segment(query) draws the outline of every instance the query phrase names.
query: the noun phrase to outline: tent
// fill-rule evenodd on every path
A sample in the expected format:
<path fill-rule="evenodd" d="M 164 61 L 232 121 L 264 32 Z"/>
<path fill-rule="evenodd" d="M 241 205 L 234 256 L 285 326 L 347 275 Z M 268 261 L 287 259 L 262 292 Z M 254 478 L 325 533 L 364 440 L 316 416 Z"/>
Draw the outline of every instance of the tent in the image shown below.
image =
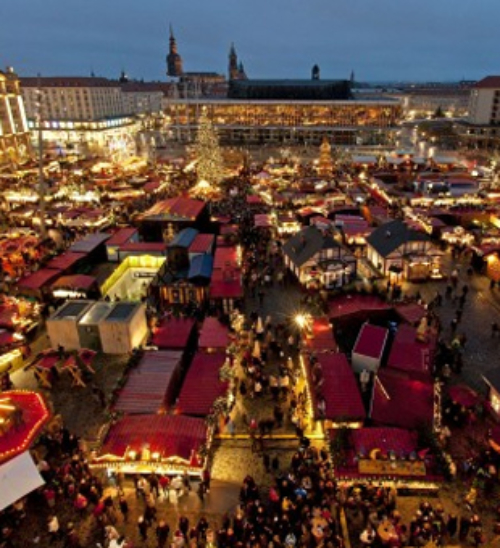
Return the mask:
<path fill-rule="evenodd" d="M 45 483 L 38 471 L 28 451 L 25 451 L 0 466 L 0 512 L 9 506 L 36 489 L 40 487 Z"/>

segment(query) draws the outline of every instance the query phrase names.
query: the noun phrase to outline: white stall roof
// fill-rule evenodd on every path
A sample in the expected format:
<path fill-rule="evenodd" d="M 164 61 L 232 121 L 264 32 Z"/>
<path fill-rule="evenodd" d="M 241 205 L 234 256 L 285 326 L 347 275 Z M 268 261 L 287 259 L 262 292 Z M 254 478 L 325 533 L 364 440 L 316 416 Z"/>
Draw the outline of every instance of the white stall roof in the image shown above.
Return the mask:
<path fill-rule="evenodd" d="M 0 466 L 0 512 L 4 509 L 46 483 L 40 475 L 28 451 L 27 451 L 8 461 Z"/>

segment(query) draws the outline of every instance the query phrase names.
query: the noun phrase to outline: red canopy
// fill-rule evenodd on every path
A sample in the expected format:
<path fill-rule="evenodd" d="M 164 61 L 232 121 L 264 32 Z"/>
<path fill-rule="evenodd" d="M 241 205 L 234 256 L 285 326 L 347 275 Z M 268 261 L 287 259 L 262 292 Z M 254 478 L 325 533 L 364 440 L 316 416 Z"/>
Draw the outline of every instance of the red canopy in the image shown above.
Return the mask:
<path fill-rule="evenodd" d="M 155 328 L 152 343 L 155 346 L 161 349 L 183 349 L 187 346 L 190 336 L 195 325 L 195 320 L 188 318 L 168 318 L 163 320 L 157 328 Z"/>
<path fill-rule="evenodd" d="M 199 341 L 199 349 L 226 349 L 230 342 L 228 328 L 221 324 L 217 318 L 211 317 L 207 317 L 204 321 L 200 334 Z"/>
<path fill-rule="evenodd" d="M 164 411 L 165 406 L 173 403 L 175 393 L 180 381 L 182 353 L 178 351 L 154 351 L 144 353 L 138 366 L 131 372 L 114 408 L 116 411 L 128 414 L 134 414 L 149 413 L 153 414 Z"/>
<path fill-rule="evenodd" d="M 374 449 L 380 449 L 382 453 L 386 455 L 392 450 L 400 456 L 409 454 L 417 450 L 417 434 L 400 428 L 380 427 L 365 428 L 357 429 L 351 431 L 351 439 L 357 454 L 362 453 L 367 455 Z"/>
<path fill-rule="evenodd" d="M 51 287 L 55 289 L 59 288 L 81 290 L 88 290 L 95 284 L 97 280 L 95 277 L 84 275 L 70 275 L 68 276 L 63 276 L 58 279 L 53 283 Z"/>
<path fill-rule="evenodd" d="M 326 318 L 314 318 L 312 328 L 311 336 L 306 339 L 306 345 L 313 351 L 317 351 L 321 352 L 330 351 L 335 352 L 337 349 L 337 344 L 334 338 L 332 327 L 328 319 Z"/>
<path fill-rule="evenodd" d="M 324 399 L 326 408 L 324 418 L 334 421 L 350 421 L 355 420 L 364 421 L 366 414 L 355 376 L 345 355 L 340 353 L 336 354 L 318 354 L 318 361 L 322 367 L 323 383 L 320 392 Z M 312 389 L 312 396 L 315 409 L 314 410 L 316 418 L 320 417 L 317 407 L 318 398 L 316 392 Z"/>
<path fill-rule="evenodd" d="M 21 411 L 21 416 L 18 426 L 14 425 L 7 429 L 3 435 L 0 435 L 0 463 L 6 461 L 28 449 L 50 417 L 50 413 L 41 394 L 35 392 L 16 390 L 0 393 L 0 405 L 5 406 L 13 406 Z"/>
<path fill-rule="evenodd" d="M 202 353 L 197 353 L 194 358 L 186 377 L 178 400 L 177 409 L 180 414 L 190 415 L 204 417 L 210 414 L 214 402 L 217 398 L 225 395 L 227 390 L 227 383 L 220 382 L 219 371 L 225 360 L 225 354 L 221 353 L 208 354 Z"/>
<path fill-rule="evenodd" d="M 133 450 L 139 455 L 146 444 L 151 454 L 158 452 L 163 459 L 177 457 L 189 462 L 192 451 L 197 452 L 206 441 L 207 427 L 203 419 L 196 418 L 179 415 L 146 415 L 128 415 L 111 426 L 105 442 L 100 453 L 98 460 L 104 460 L 106 456 L 114 456 L 122 459 L 127 457 L 127 451 Z"/>
<path fill-rule="evenodd" d="M 371 417 L 375 423 L 410 429 L 415 429 L 422 425 L 433 426 L 434 403 L 434 388 L 432 382 L 424 382 L 410 379 L 409 376 L 394 370 L 379 370 L 374 383 Z"/>
<path fill-rule="evenodd" d="M 378 297 L 366 295 L 344 295 L 336 298 L 329 302 L 329 315 L 330 319 L 338 319 L 370 312 L 385 311 L 390 310 L 390 306 Z"/>
<path fill-rule="evenodd" d="M 418 324 L 427 313 L 426 309 L 421 305 L 417 303 L 410 303 L 406 304 L 402 304 L 395 307 L 396 312 L 402 319 L 410 324 L 414 325 Z"/>
<path fill-rule="evenodd" d="M 449 387 L 448 392 L 449 397 L 453 402 L 458 404 L 467 408 L 473 407 L 477 404 L 479 400 L 479 396 L 474 390 L 467 386 L 462 384 Z"/>
<path fill-rule="evenodd" d="M 388 358 L 387 367 L 405 371 L 414 378 L 422 380 L 429 380 L 432 373 L 432 364 L 436 345 L 435 337 L 429 337 L 429 341 L 425 343 L 417 340 L 417 329 L 409 325 L 403 324 L 398 327 L 393 341 L 390 353 Z"/>
<path fill-rule="evenodd" d="M 58 270 L 65 271 L 69 270 L 77 264 L 81 260 L 85 258 L 87 254 L 86 253 L 66 252 L 52 259 L 47 263 L 46 268 L 54 270 Z"/>
<path fill-rule="evenodd" d="M 34 273 L 21 279 L 18 283 L 18 287 L 22 289 L 38 290 L 54 281 L 58 277 L 62 274 L 62 270 L 48 269 L 41 269 Z"/>

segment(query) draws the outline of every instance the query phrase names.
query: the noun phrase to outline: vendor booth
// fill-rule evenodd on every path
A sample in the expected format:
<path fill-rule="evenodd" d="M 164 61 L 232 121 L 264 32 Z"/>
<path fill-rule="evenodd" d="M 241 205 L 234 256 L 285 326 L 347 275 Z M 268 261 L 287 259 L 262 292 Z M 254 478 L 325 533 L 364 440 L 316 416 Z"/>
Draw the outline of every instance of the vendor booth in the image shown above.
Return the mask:
<path fill-rule="evenodd" d="M 95 298 L 100 296 L 100 294 L 96 277 L 80 274 L 64 276 L 57 279 L 51 286 L 52 294 L 55 299 L 64 299 Z"/>
<path fill-rule="evenodd" d="M 182 375 L 182 351 L 149 351 L 144 353 L 138 365 L 130 374 L 124 387 L 120 392 L 114 408 L 116 412 L 127 414 L 154 414 L 162 412 L 167 408 L 173 405 L 178 391 Z"/>
<path fill-rule="evenodd" d="M 191 318 L 180 318 L 170 317 L 162 320 L 158 326 L 154 328 L 152 342 L 153 345 L 163 350 L 176 350 L 174 349 L 184 350 L 189 346 L 194 347 L 193 337 L 195 330 L 196 321 Z"/>
<path fill-rule="evenodd" d="M 145 305 L 137 303 L 123 302 L 115 303 L 108 314 L 98 324 L 103 353 L 113 354 L 125 354 L 140 346 L 145 341 L 148 330 Z"/>
<path fill-rule="evenodd" d="M 48 334 L 52 348 L 57 348 L 61 345 L 65 350 L 82 349 L 78 325 L 80 321 L 93 305 L 93 301 L 68 301 L 51 316 L 47 320 L 46 325 Z"/>
<path fill-rule="evenodd" d="M 132 256 L 126 258 L 115 270 L 111 275 L 104 283 L 101 288 L 101 292 L 103 296 L 108 297 L 112 300 L 140 301 L 147 296 L 149 286 L 166 259 L 165 257 L 156 257 L 148 255 L 134 257 Z"/>
<path fill-rule="evenodd" d="M 228 386 L 227 383 L 220 380 L 220 370 L 226 360 L 226 355 L 222 353 L 207 354 L 198 352 L 195 356 L 184 381 L 180 395 L 177 404 L 177 412 L 181 414 L 201 417 L 205 417 L 211 413 L 214 403 L 217 399 L 226 395 Z"/>
<path fill-rule="evenodd" d="M 209 442 L 207 427 L 203 419 L 178 415 L 128 415 L 119 420 L 111 426 L 101 450 L 90 462 L 90 468 L 106 468 L 115 469 L 125 474 L 142 474 L 151 473 L 175 475 L 186 472 L 190 475 L 200 477 L 204 464 L 204 459 L 199 454 Z"/>
<path fill-rule="evenodd" d="M 362 371 L 377 372 L 380 366 L 388 335 L 388 330 L 384 328 L 367 323 L 364 323 L 358 335 L 352 354 L 352 364 L 353 370 L 357 373 L 361 373 Z"/>
<path fill-rule="evenodd" d="M 78 333 L 81 347 L 92 349 L 96 351 L 102 351 L 102 348 L 99 329 L 99 322 L 106 317 L 113 307 L 113 304 L 105 301 L 98 301 L 91 305 L 80 318 L 77 325 Z"/>
<path fill-rule="evenodd" d="M 201 329 L 198 344 L 200 351 L 209 353 L 218 352 L 225 352 L 230 343 L 229 332 L 228 328 L 223 325 L 217 318 L 211 317 L 207 317 L 204 321 Z"/>

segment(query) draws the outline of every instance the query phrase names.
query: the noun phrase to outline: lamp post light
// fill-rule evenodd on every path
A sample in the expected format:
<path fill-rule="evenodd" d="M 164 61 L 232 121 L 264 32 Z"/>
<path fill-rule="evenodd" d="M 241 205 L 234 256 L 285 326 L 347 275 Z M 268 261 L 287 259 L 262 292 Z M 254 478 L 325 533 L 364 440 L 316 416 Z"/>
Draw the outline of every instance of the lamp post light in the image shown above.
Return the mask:
<path fill-rule="evenodd" d="M 37 91 L 38 99 L 36 104 L 37 108 L 36 116 L 38 128 L 38 188 L 39 206 L 40 228 L 41 237 L 44 241 L 47 237 L 46 220 L 45 187 L 43 164 L 43 142 L 42 119 L 42 93 L 40 82 L 40 75 L 38 78 L 38 87 Z"/>

